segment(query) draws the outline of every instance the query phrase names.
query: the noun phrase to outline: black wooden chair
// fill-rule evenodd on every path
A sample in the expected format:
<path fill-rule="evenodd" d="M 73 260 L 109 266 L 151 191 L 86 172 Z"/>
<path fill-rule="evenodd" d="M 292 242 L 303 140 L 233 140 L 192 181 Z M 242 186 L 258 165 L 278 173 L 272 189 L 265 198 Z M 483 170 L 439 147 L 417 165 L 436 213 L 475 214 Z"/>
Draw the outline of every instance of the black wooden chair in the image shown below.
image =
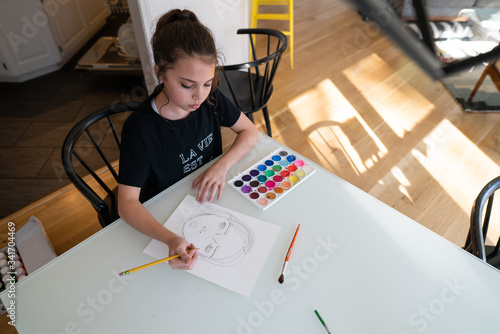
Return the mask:
<path fill-rule="evenodd" d="M 117 184 L 117 162 L 119 158 L 121 129 L 124 122 L 129 115 L 132 109 L 136 107 L 139 103 L 120 103 L 115 105 L 103 108 L 92 113 L 85 117 L 76 124 L 67 135 L 62 148 L 62 161 L 64 169 L 70 180 L 74 185 L 92 205 L 97 212 L 99 221 L 103 228 L 118 219 L 116 190 Z M 104 179 L 103 175 L 109 170 L 113 178 Z M 105 181 L 109 179 L 113 181 Z"/>
<path fill-rule="evenodd" d="M 474 202 L 471 213 L 469 233 L 464 248 L 468 251 L 482 260 L 500 269 L 500 237 L 495 246 L 485 245 L 488 229 L 490 225 L 490 220 L 492 212 L 494 196 L 495 192 L 500 188 L 500 176 L 499 176 L 488 183 L 481 191 Z"/>
<path fill-rule="evenodd" d="M 267 105 L 273 92 L 273 81 L 282 56 L 287 47 L 287 38 L 282 32 L 271 29 L 256 29 L 238 29 L 237 34 L 248 35 L 250 43 L 251 52 L 253 60 L 245 63 L 221 66 L 221 80 L 219 88 L 235 105 L 253 121 L 253 113 L 262 109 L 266 125 L 268 135 L 272 136 L 271 127 Z M 267 43 L 265 48 L 256 49 L 255 45 L 256 39 L 259 39 L 259 46 L 264 44 L 260 39 L 265 39 Z"/>

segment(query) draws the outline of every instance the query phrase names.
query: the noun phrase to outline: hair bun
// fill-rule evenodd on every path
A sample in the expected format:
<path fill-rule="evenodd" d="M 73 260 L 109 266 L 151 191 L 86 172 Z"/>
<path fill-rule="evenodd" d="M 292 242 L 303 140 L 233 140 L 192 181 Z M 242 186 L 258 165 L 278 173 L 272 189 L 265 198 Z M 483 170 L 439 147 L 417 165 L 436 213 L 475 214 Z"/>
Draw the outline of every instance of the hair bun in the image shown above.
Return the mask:
<path fill-rule="evenodd" d="M 167 19 L 165 23 L 166 24 L 172 23 L 185 20 L 189 20 L 195 22 L 199 21 L 198 20 L 195 14 L 188 11 L 175 10 L 172 13 Z"/>
<path fill-rule="evenodd" d="M 160 18 L 157 23 L 157 30 L 163 29 L 166 26 L 172 23 L 181 21 L 188 20 L 195 22 L 198 22 L 198 19 L 196 15 L 192 12 L 188 10 L 184 10 L 174 9 L 169 12 Z"/>

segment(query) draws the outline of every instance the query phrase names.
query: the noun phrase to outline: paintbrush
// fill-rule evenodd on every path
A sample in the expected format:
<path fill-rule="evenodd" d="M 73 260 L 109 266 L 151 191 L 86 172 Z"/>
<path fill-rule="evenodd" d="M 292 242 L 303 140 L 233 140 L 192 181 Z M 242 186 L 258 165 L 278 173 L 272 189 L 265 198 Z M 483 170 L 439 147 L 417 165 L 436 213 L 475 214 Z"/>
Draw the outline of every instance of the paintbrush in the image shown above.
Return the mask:
<path fill-rule="evenodd" d="M 284 281 L 284 276 L 289 259 L 298 233 L 300 227 L 300 223 L 297 227 L 296 231 L 293 238 L 288 250 L 285 260 L 282 270 L 281 274 L 278 281 L 281 285 Z"/>

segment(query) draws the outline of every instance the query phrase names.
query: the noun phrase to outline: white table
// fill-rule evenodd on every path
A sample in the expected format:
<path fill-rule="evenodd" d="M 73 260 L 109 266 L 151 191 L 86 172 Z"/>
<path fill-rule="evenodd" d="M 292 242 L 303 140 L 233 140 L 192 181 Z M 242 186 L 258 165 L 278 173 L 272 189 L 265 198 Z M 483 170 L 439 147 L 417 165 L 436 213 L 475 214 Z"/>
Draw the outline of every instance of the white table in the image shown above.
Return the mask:
<path fill-rule="evenodd" d="M 245 297 L 183 271 L 174 271 L 165 263 L 122 277 L 117 273 L 154 260 L 142 252 L 150 240 L 119 220 L 59 257 L 18 283 L 16 300 L 18 333 L 221 333 L 327 333 L 313 311 L 318 310 L 334 334 L 497 333 L 500 326 L 500 272 L 451 243 L 320 167 L 316 165 L 317 172 L 291 193 L 266 211 L 261 211 L 228 186 L 218 204 L 281 226 L 281 230 L 250 297 Z M 186 194 L 195 194 L 189 187 L 199 171 L 150 200 L 146 206 L 160 222 L 164 223 Z M 282 145 L 262 134 L 259 142 L 252 152 L 229 173 L 228 178 L 245 169 Z M 278 282 L 283 260 L 298 222 L 301 227 L 283 285 Z M 5 292 L 0 298 L 8 304 Z"/>

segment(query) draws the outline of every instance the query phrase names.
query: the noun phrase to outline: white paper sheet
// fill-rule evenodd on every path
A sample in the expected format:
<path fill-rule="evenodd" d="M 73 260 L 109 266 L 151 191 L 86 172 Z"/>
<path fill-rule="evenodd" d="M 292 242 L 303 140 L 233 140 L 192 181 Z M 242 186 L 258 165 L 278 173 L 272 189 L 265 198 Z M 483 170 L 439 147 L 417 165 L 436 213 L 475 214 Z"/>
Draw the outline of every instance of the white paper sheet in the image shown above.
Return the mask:
<path fill-rule="evenodd" d="M 199 204 L 193 196 L 187 195 L 164 225 L 173 232 L 183 237 L 198 248 L 199 258 L 193 269 L 188 272 L 248 297 L 257 279 L 280 230 L 280 226 L 268 223 L 212 203 Z M 156 240 L 152 240 L 145 249 L 145 253 L 157 259 L 168 257 L 168 246 Z"/>

